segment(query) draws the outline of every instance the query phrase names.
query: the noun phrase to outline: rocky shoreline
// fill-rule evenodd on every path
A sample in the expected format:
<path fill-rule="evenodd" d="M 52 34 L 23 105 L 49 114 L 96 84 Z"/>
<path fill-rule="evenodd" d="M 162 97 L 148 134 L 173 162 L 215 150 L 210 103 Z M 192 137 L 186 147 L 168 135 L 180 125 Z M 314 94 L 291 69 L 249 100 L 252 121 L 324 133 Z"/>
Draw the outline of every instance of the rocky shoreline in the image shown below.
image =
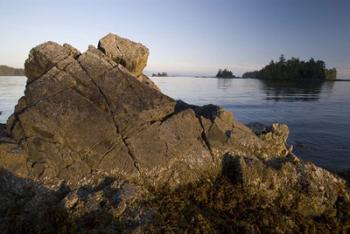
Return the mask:
<path fill-rule="evenodd" d="M 246 126 L 235 119 L 232 113 L 214 105 L 196 106 L 175 100 L 163 94 L 158 88 L 143 72 L 150 51 L 144 46 L 113 34 L 109 34 L 100 40 L 97 47 L 91 46 L 83 54 L 70 45 L 47 42 L 32 49 L 25 64 L 25 72 L 28 79 L 24 96 L 19 100 L 14 113 L 0 130 L 0 202 L 0 233 L 36 233 L 41 232 L 84 233 L 88 230 L 100 233 L 127 232 L 218 232 L 222 233 L 299 232 L 347 232 L 350 227 L 350 198 L 345 181 L 336 175 L 311 163 L 300 160 L 286 143 L 289 132 L 287 125 L 275 124 L 268 127 L 257 124 Z"/>

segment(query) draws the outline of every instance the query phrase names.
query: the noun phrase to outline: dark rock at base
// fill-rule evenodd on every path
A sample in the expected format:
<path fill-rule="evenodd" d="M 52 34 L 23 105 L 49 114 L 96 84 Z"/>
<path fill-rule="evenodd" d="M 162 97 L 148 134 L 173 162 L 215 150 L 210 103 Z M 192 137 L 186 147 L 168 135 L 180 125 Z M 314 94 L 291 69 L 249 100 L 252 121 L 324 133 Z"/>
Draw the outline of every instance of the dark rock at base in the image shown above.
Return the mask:
<path fill-rule="evenodd" d="M 334 171 L 334 173 L 338 175 L 342 178 L 347 181 L 348 188 L 350 188 L 350 170 L 342 170 L 340 171 Z"/>
<path fill-rule="evenodd" d="M 89 229 L 98 232 L 142 231 L 211 232 L 218 230 L 234 232 L 263 232 L 267 230 L 278 232 L 306 232 L 314 230 L 346 232 L 350 226 L 350 200 L 345 181 L 325 170 L 297 158 L 286 144 L 289 130 L 285 124 L 274 124 L 267 126 L 252 124 L 246 126 L 235 119 L 233 114 L 216 105 L 197 106 L 174 100 L 160 92 L 157 86 L 142 72 L 147 63 L 148 49 L 140 44 L 110 34 L 100 40 L 98 48 L 91 46 L 84 54 L 68 44 L 60 45 L 53 42 L 44 43 L 32 49 L 24 67 L 28 79 L 24 96 L 19 100 L 14 113 L 7 121 L 6 128 L 0 125 L 0 200 L 2 204 L 0 222 L 0 231 L 35 232 L 41 232 L 57 227 L 63 232 L 84 232 Z M 226 224 L 236 228 L 227 229 Z M 255 215 L 260 218 L 249 218 Z"/>

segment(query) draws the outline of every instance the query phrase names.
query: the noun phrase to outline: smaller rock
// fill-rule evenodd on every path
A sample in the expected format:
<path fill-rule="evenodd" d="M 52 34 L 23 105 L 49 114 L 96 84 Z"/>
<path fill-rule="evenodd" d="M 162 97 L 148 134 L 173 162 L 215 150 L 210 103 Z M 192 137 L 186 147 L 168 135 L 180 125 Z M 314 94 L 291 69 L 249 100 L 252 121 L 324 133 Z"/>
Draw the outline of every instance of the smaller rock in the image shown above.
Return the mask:
<path fill-rule="evenodd" d="M 141 75 L 144 68 L 147 64 L 147 61 L 149 53 L 148 49 L 140 43 L 136 43 L 127 39 L 123 38 L 111 33 L 110 33 L 104 37 L 99 41 L 98 48 L 104 53 L 111 58 L 118 64 L 120 64 L 127 68 L 131 73 L 138 77 Z"/>
<path fill-rule="evenodd" d="M 141 193 L 141 189 L 135 185 L 128 183 L 124 183 L 121 187 L 113 197 L 112 199 L 115 207 L 116 207 L 116 209 L 115 213 L 118 215 L 122 214 L 126 208 L 127 208 L 128 204 L 133 203 L 136 199 L 140 197 Z"/>
<path fill-rule="evenodd" d="M 65 207 L 70 210 L 71 209 L 73 209 L 77 204 L 79 200 L 79 194 L 78 196 L 77 192 L 73 192 L 71 193 L 64 198 L 63 202 Z"/>
<path fill-rule="evenodd" d="M 49 41 L 36 47 L 31 50 L 28 58 L 25 63 L 25 73 L 27 77 L 29 82 L 30 82 L 42 76 L 46 72 L 50 70 L 53 67 L 59 62 L 70 56 L 71 50 L 64 47 L 54 42 Z"/>
<path fill-rule="evenodd" d="M 268 132 L 268 127 L 265 125 L 261 123 L 257 122 L 250 122 L 252 123 L 248 123 L 246 126 L 250 128 L 256 135 L 260 135 L 265 133 Z"/>
<path fill-rule="evenodd" d="M 99 210 L 106 204 L 106 200 L 104 194 L 104 193 L 101 189 L 101 191 L 94 192 L 90 194 L 89 195 L 85 203 L 85 207 L 89 212 L 93 212 Z"/>
<path fill-rule="evenodd" d="M 284 124 L 280 124 L 274 123 L 271 127 L 267 128 L 267 132 L 261 135 L 261 138 L 267 141 L 272 141 L 276 143 L 283 144 L 286 142 L 289 134 L 289 130 L 288 126 Z"/>

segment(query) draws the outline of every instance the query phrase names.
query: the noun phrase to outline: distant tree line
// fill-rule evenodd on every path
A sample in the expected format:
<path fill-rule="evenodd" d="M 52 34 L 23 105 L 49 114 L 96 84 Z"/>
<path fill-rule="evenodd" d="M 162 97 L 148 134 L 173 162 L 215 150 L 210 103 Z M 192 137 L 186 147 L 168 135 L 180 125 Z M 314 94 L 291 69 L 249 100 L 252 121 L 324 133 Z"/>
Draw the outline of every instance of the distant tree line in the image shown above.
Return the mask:
<path fill-rule="evenodd" d="M 272 79 L 279 79 L 283 80 L 290 79 L 316 79 L 335 80 L 336 78 L 337 72 L 335 68 L 331 69 L 326 69 L 325 61 L 319 60 L 315 61 L 312 57 L 309 61 L 303 61 L 293 57 L 287 61 L 284 57 L 284 55 L 281 55 L 278 62 L 271 61 L 269 65 L 266 66 L 260 70 L 251 72 L 244 73 L 242 76 L 244 78 L 249 78 Z"/>
<path fill-rule="evenodd" d="M 0 65 L 0 76 L 24 76 L 24 69 L 14 68 L 4 65 Z"/>
<path fill-rule="evenodd" d="M 159 72 L 157 73 L 153 73 L 152 76 L 155 77 L 166 77 L 169 75 L 165 72 L 160 72 L 162 73 Z"/>
<path fill-rule="evenodd" d="M 233 78 L 237 77 L 232 73 L 232 71 L 225 69 L 221 70 L 223 69 L 219 69 L 216 75 L 217 78 Z"/>

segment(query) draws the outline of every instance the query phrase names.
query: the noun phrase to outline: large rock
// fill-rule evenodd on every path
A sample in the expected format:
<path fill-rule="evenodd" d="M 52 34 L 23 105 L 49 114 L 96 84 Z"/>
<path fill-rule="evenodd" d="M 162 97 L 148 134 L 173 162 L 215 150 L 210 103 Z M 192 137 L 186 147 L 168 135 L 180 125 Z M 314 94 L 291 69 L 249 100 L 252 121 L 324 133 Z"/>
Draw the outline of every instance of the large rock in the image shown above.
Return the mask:
<path fill-rule="evenodd" d="M 289 129 L 285 124 L 275 124 L 267 127 L 257 123 L 246 126 L 235 119 L 233 114 L 216 105 L 196 106 L 174 100 L 160 92 L 158 88 L 142 71 L 147 62 L 148 50 L 143 45 L 109 34 L 100 40 L 98 48 L 91 46 L 83 54 L 70 45 L 47 42 L 32 49 L 25 64 L 25 71 L 28 78 L 24 96 L 19 100 L 14 113 L 8 120 L 5 133 L 4 126 L 0 126 L 0 200 L 3 206 L 1 212 L 5 218 L 0 218 L 0 231 L 7 227 L 12 213 L 5 213 L 14 209 L 20 210 L 20 220 L 26 220 L 37 211 L 36 207 L 46 208 L 59 207 L 75 217 L 83 217 L 79 222 L 94 219 L 102 225 L 95 228 L 101 232 L 115 232 L 113 219 L 118 219 L 130 228 L 145 227 L 147 223 L 161 224 L 157 220 L 164 210 L 151 205 L 164 188 L 176 189 L 203 181 L 209 181 L 205 186 L 217 191 L 218 185 L 210 181 L 220 181 L 222 177 L 229 178 L 234 195 L 225 200 L 235 203 L 236 195 L 244 198 L 247 210 L 255 208 L 260 210 L 269 207 L 276 212 L 284 209 L 296 216 L 289 216 L 295 223 L 291 226 L 276 227 L 275 231 L 293 229 L 300 218 L 316 225 L 314 217 L 332 219 L 335 225 L 328 227 L 345 227 L 336 230 L 346 230 L 345 224 L 350 220 L 349 196 L 344 180 L 312 164 L 301 161 L 291 152 L 293 148 L 286 145 Z M 263 203 L 258 208 L 254 205 L 256 197 Z M 221 212 L 221 208 L 211 211 L 226 215 L 227 210 Z M 38 218 L 36 225 L 40 225 L 42 216 Z M 210 189 L 207 196 L 215 196 Z M 194 208 L 203 207 L 202 202 Z M 246 219 L 245 213 L 239 217 Z M 98 218 L 107 216 L 111 219 Z M 189 221 L 189 227 L 194 223 Z"/>
<path fill-rule="evenodd" d="M 136 155 L 132 152 L 127 140 L 132 132 L 139 131 L 144 127 L 161 120 L 174 112 L 175 101 L 156 90 L 145 85 L 122 66 L 114 62 L 100 51 L 92 47 L 82 55 L 70 46 L 61 46 L 52 42 L 48 42 L 34 48 L 26 62 L 25 66 L 28 79 L 25 96 L 21 98 L 14 114 L 9 120 L 7 126 L 8 131 L 13 137 L 28 153 L 28 163 L 34 176 L 66 179 L 73 183 L 78 181 L 96 171 L 110 172 L 116 175 L 138 175 L 144 168 L 145 163 L 142 156 Z M 162 163 L 156 160 L 155 164 Z"/>

